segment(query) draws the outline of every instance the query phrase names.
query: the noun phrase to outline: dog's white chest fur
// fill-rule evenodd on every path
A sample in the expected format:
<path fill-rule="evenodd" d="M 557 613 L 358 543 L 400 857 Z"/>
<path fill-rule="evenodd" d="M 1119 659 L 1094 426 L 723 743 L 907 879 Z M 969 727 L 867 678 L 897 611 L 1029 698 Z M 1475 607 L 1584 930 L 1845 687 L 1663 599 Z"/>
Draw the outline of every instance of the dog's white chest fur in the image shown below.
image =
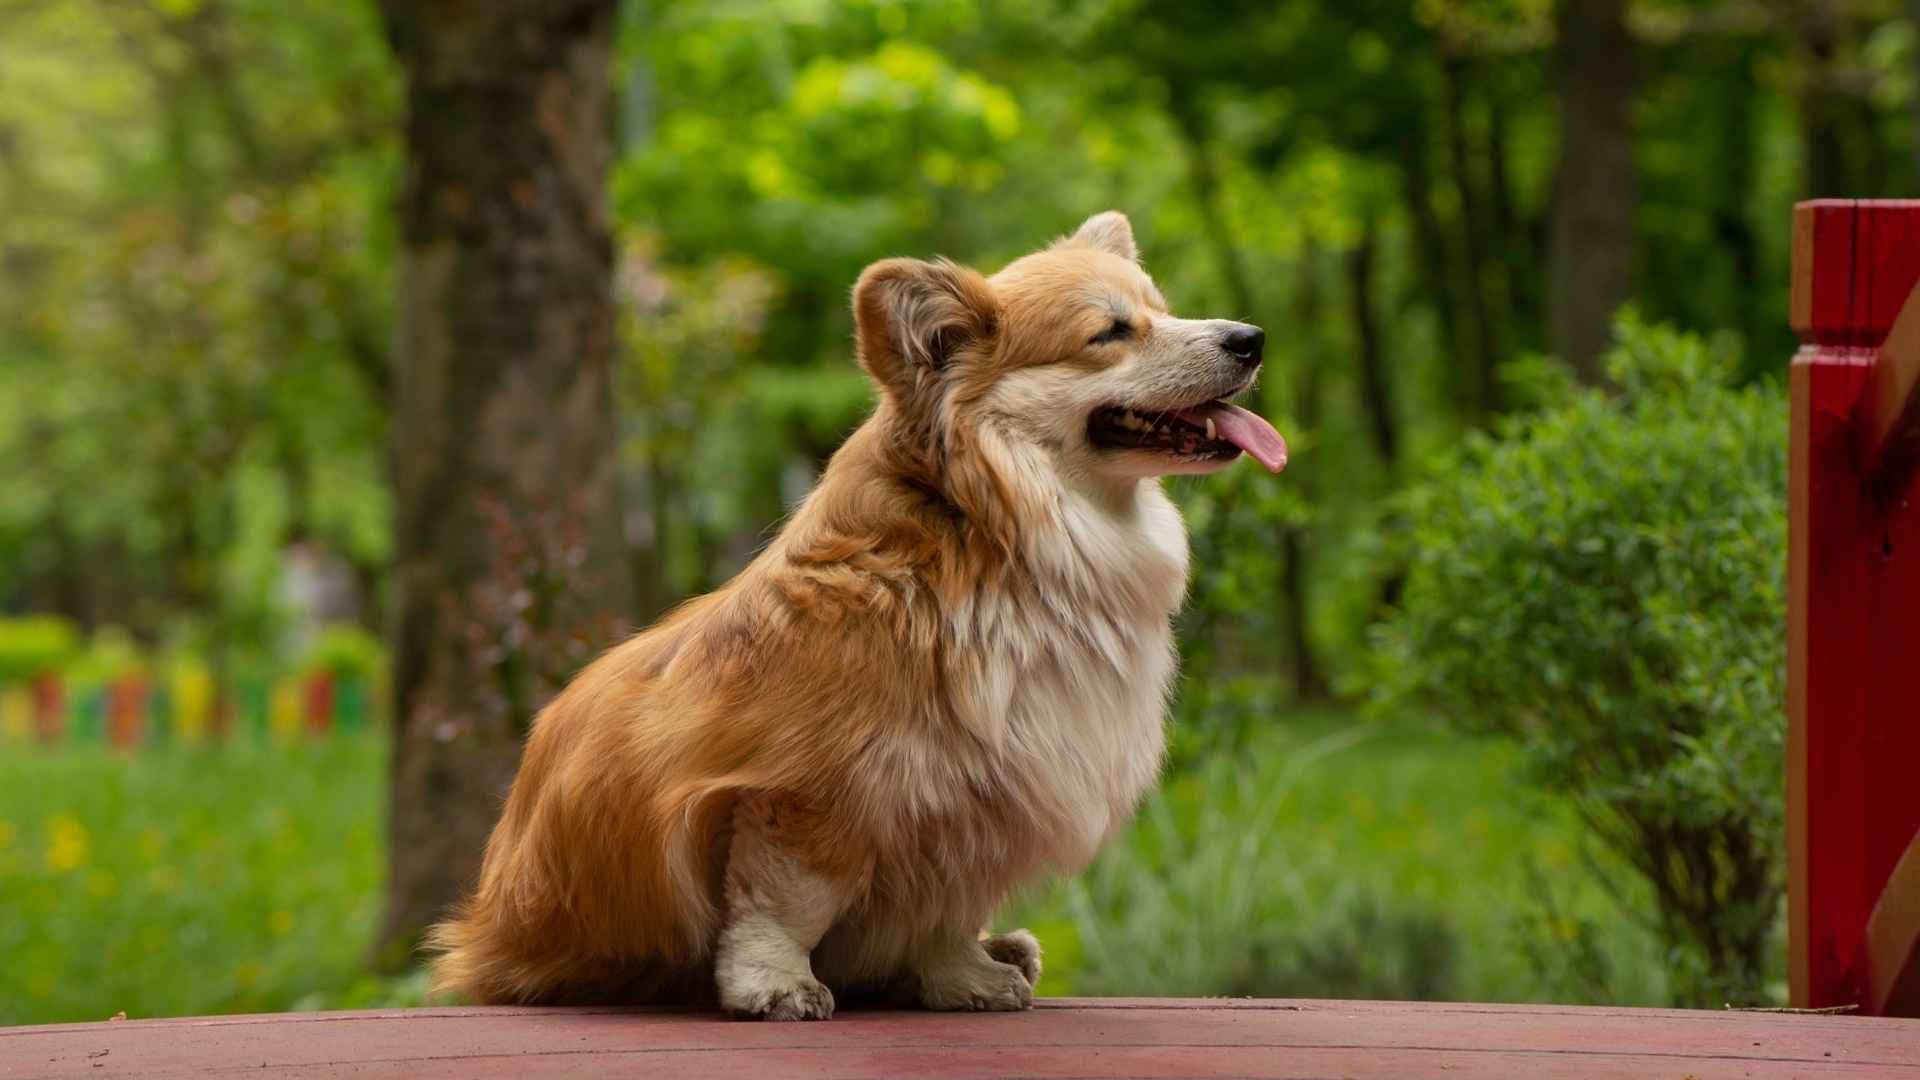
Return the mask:
<path fill-rule="evenodd" d="M 1013 789 L 1030 812 L 1040 848 L 1026 853 L 1030 861 L 1069 872 L 1088 863 L 1112 830 L 1126 820 L 1157 774 L 1164 750 L 1166 702 L 1176 664 L 1170 621 L 1184 593 L 1188 556 L 1186 534 L 1177 510 L 1154 482 L 1146 482 L 1131 503 L 1118 509 L 1063 491 L 1053 523 L 1028 535 L 1026 555 L 1033 572 L 1030 588 L 1002 592 L 983 589 L 954 632 L 976 655 L 971 684 L 958 696 L 964 722 L 989 736 L 996 786 Z"/>

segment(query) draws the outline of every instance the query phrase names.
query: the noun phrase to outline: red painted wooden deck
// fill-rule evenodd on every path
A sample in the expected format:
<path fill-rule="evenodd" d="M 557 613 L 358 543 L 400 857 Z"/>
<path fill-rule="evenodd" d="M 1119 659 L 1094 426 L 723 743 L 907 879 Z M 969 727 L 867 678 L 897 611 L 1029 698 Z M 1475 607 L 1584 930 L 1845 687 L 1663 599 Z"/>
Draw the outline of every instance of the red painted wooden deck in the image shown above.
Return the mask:
<path fill-rule="evenodd" d="M 827 1023 L 771 1024 L 732 1021 L 708 1014 L 620 1009 L 445 1008 L 117 1022 L 0 1029 L 0 1077 L 178 1077 L 240 1073 L 260 1077 L 539 1077 L 620 1074 L 692 1080 L 708 1077 L 1407 1077 L 1697 1077 L 1920 1077 L 1920 1021 L 1803 1014 L 1368 1002 L 1129 999 L 1052 999 L 1023 1014 L 938 1014 L 849 1010 Z"/>

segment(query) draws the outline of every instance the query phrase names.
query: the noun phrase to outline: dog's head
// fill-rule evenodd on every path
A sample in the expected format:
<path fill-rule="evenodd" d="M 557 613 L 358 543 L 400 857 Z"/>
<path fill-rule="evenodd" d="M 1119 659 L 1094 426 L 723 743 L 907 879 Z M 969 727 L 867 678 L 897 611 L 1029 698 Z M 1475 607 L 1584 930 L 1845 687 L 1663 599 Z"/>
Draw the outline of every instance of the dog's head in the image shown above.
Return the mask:
<path fill-rule="evenodd" d="M 855 288 L 854 307 L 860 360 L 888 398 L 904 437 L 934 458 L 993 439 L 1039 450 L 1063 474 L 1115 480 L 1218 471 L 1245 451 L 1276 473 L 1286 463 L 1286 445 L 1266 421 L 1227 400 L 1251 387 L 1263 355 L 1264 331 L 1241 322 L 1176 318 L 1139 264 L 1129 221 L 1116 211 L 1091 217 L 1075 234 L 1011 264 L 990 278 L 952 262 L 889 258 L 866 269 Z"/>

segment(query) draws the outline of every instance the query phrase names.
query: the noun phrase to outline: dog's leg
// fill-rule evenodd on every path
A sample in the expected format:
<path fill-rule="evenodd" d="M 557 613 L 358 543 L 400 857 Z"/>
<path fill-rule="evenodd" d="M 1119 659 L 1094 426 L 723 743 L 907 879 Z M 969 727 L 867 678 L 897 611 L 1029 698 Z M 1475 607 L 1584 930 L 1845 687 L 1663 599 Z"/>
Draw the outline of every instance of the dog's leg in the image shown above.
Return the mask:
<path fill-rule="evenodd" d="M 989 950 L 994 948 L 1011 957 L 1018 949 L 1007 944 L 1018 935 L 1033 946 L 1034 975 L 1038 975 L 1038 945 L 1025 931 L 982 941 L 975 932 L 946 932 L 933 939 L 913 961 L 920 1003 L 926 1008 L 937 1010 L 1015 1011 L 1032 1007 L 1032 984 L 1020 964 L 999 961 Z"/>
<path fill-rule="evenodd" d="M 831 991 L 812 974 L 810 955 L 847 901 L 845 891 L 803 859 L 792 828 L 782 829 L 781 807 L 766 799 L 749 799 L 737 807 L 725 875 L 726 918 L 716 948 L 715 977 L 722 1006 L 735 1015 L 773 1020 L 829 1019 L 835 1007 Z"/>
<path fill-rule="evenodd" d="M 992 959 L 1018 968 L 1030 986 L 1037 987 L 1043 969 L 1041 945 L 1030 931 L 1025 929 L 1017 929 L 1003 934 L 993 935 L 983 930 L 981 941 L 987 953 Z"/>

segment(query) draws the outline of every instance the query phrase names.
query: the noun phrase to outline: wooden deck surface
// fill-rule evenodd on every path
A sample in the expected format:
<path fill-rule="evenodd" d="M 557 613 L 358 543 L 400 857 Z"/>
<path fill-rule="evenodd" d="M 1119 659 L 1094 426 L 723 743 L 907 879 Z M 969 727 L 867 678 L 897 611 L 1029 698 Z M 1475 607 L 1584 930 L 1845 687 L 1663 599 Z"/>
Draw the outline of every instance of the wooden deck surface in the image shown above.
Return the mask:
<path fill-rule="evenodd" d="M 242 1074 L 258 1077 L 550 1077 L 618 1074 L 684 1080 L 751 1077 L 1512 1077 L 1517 1078 L 1920 1077 L 1920 1021 L 1771 1013 L 1316 1001 L 1052 999 L 1023 1014 L 939 1014 L 851 1010 L 826 1023 L 769 1024 L 733 1021 L 708 1014 L 618 1009 L 450 1008 L 265 1015 L 0 1028 L 0 1077 L 167 1077 Z"/>

